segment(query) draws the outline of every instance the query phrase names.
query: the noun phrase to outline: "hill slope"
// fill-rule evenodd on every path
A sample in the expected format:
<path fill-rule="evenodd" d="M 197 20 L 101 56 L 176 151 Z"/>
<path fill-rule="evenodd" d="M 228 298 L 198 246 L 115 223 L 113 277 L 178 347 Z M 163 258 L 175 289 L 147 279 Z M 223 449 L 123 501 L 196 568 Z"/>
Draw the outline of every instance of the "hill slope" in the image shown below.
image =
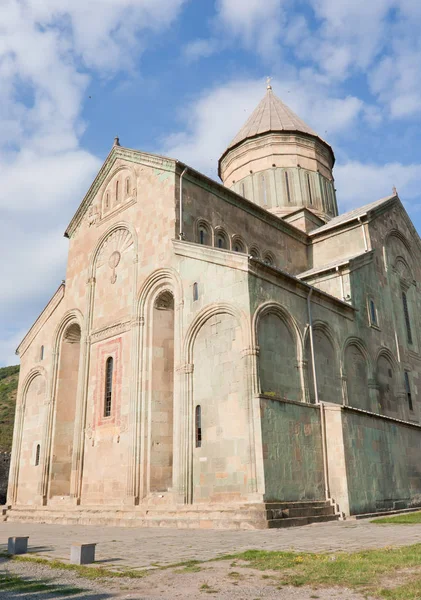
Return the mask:
<path fill-rule="evenodd" d="M 11 452 L 13 429 L 19 373 L 19 366 L 12 366 L 8 367 L 0 368 L 0 451 Z"/>

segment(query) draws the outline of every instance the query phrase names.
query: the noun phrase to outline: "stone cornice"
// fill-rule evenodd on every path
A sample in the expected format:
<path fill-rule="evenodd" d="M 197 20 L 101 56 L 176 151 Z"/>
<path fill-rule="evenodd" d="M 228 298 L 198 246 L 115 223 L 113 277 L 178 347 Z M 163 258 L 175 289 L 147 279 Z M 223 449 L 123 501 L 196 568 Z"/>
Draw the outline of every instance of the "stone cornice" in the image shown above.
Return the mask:
<path fill-rule="evenodd" d="M 52 297 L 29 330 L 21 342 L 16 350 L 16 355 L 22 356 L 26 351 L 45 323 L 63 299 L 65 292 L 65 285 L 62 283 Z"/>
<path fill-rule="evenodd" d="M 130 330 L 132 325 L 132 321 L 128 319 L 128 321 L 116 323 L 91 332 L 90 337 L 91 343 L 95 343 L 115 336 Z"/>
<path fill-rule="evenodd" d="M 176 161 L 172 159 L 157 155 L 147 153 L 118 146 L 113 147 L 94 180 L 76 212 L 66 230 L 64 236 L 70 238 L 81 222 L 92 201 L 95 197 L 113 166 L 118 159 L 122 159 L 131 162 L 174 172 L 175 170 Z"/>
<path fill-rule="evenodd" d="M 303 298 L 307 298 L 310 289 L 313 289 L 312 302 L 321 305 L 327 304 L 331 310 L 332 309 L 349 318 L 353 318 L 356 309 L 350 305 L 331 295 L 300 280 L 296 277 L 278 268 L 268 265 L 262 261 L 245 254 L 184 241 L 173 240 L 174 254 L 208 262 L 222 266 L 246 272 L 250 275 L 264 279 L 295 293 Z M 283 286 L 280 282 L 284 282 Z"/>

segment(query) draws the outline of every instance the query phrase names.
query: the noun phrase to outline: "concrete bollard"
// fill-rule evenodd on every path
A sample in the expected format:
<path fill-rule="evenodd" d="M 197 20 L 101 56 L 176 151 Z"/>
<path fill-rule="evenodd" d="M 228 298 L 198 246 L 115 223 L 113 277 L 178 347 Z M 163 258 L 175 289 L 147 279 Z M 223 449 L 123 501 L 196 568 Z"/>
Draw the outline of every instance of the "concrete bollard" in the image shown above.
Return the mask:
<path fill-rule="evenodd" d="M 72 543 L 71 547 L 70 556 L 70 563 L 80 565 L 94 563 L 95 561 L 95 549 L 96 543 Z"/>
<path fill-rule="evenodd" d="M 27 553 L 28 543 L 29 536 L 8 537 L 8 554 L 14 555 L 17 554 L 23 554 Z"/>

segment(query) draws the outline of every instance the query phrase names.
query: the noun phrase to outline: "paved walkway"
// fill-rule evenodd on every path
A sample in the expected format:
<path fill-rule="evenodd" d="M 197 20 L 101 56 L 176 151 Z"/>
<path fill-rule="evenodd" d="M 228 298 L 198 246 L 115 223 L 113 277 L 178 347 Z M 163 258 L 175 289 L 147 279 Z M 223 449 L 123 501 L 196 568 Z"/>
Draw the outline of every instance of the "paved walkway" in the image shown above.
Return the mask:
<path fill-rule="evenodd" d="M 361 521 L 347 520 L 349 521 L 315 524 L 296 528 L 250 531 L 186 530 L 155 528 L 129 528 L 13 523 L 0 522 L 0 551 L 6 551 L 8 536 L 29 535 L 29 550 L 43 556 L 68 560 L 71 542 L 97 542 L 96 558 L 106 566 L 141 568 L 152 566 L 156 564 L 162 565 L 191 560 L 208 560 L 222 555 L 244 551 L 249 549 L 315 551 L 332 551 L 345 550 L 350 551 L 375 547 L 407 545 L 421 542 L 421 525 L 375 525 L 365 520 Z"/>

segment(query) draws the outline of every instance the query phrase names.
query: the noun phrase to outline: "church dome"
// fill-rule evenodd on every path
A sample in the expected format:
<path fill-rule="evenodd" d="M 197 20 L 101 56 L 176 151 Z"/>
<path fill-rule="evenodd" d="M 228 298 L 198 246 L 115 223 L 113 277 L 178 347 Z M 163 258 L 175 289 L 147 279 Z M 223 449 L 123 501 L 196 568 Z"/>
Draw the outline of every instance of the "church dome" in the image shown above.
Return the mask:
<path fill-rule="evenodd" d="M 337 208 L 332 171 L 335 159 L 331 146 L 325 141 L 273 93 L 272 87 L 268 85 L 266 94 L 241 129 L 228 146 L 219 161 L 219 175 L 225 185 L 248 199 L 280 216 L 286 216 L 304 206 L 326 221 L 337 215 Z"/>

